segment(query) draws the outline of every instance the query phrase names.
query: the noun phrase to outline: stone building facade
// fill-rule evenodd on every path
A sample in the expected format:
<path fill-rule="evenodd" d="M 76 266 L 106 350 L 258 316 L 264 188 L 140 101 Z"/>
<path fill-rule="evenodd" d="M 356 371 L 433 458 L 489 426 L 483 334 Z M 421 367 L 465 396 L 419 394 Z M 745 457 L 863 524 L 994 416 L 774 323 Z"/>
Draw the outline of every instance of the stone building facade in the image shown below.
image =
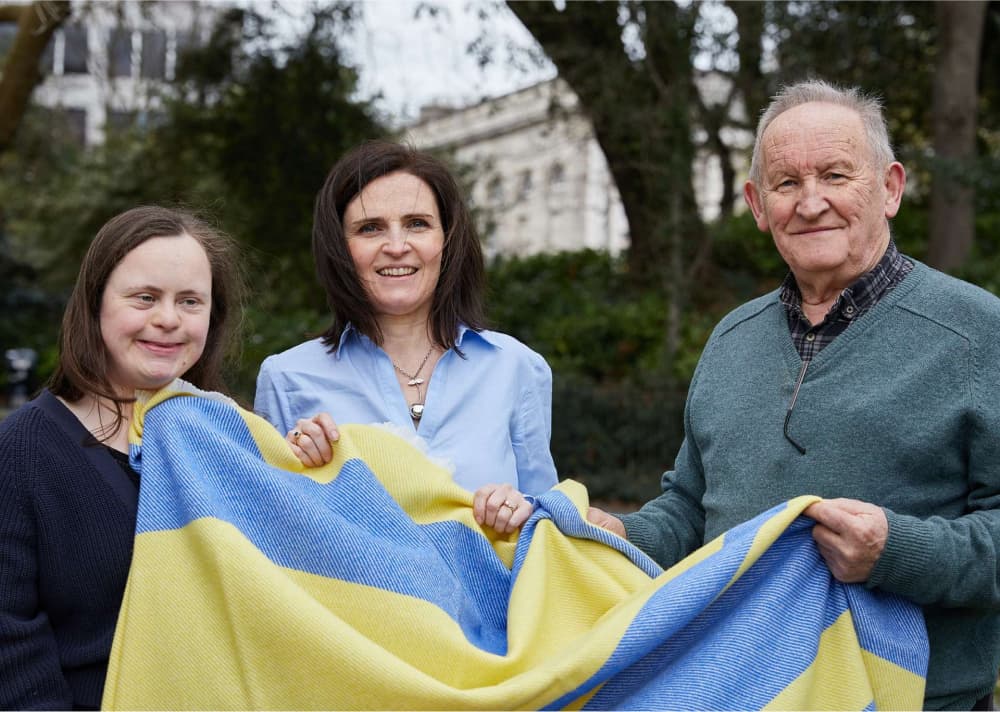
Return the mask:
<path fill-rule="evenodd" d="M 425 108 L 419 120 L 406 131 L 406 138 L 421 149 L 449 151 L 459 163 L 469 167 L 474 176 L 471 199 L 482 218 L 481 224 L 486 254 L 529 254 L 589 248 L 618 252 L 628 245 L 628 226 L 613 179 L 588 121 L 578 110 L 576 97 L 561 80 L 557 79 L 463 109 Z"/>
<path fill-rule="evenodd" d="M 464 108 L 427 107 L 405 133 L 405 138 L 419 148 L 449 152 L 460 165 L 467 166 L 473 179 L 470 199 L 478 210 L 487 254 L 530 254 L 591 248 L 617 253 L 629 245 L 628 226 L 618 191 L 589 121 L 580 111 L 577 98 L 564 81 L 555 78 L 514 93 Z M 723 190 L 718 158 L 701 149 L 693 167 L 693 181 L 702 219 L 711 220 L 718 216 Z M 717 101 L 724 88 L 718 77 L 710 75 L 699 80 L 699 89 L 706 101 Z M 753 141 L 748 131 L 729 131 L 722 139 L 738 149 L 749 149 Z M 736 174 L 745 177 L 747 166 L 741 155 Z M 703 140 L 703 131 L 695 129 L 695 142 Z M 735 208 L 742 209 L 742 199 Z"/>

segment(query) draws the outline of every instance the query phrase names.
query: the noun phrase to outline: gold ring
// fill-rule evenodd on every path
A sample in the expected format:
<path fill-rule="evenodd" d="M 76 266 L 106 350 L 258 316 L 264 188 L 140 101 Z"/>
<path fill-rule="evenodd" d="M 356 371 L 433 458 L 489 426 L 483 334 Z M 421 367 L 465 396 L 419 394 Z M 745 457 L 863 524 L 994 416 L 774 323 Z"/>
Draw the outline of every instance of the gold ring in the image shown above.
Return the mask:
<path fill-rule="evenodd" d="M 504 506 L 509 508 L 513 511 L 514 511 L 518 508 L 513 504 L 512 504 L 510 500 L 505 500 L 501 506 Z"/>
<path fill-rule="evenodd" d="M 292 435 L 293 440 L 297 442 L 301 436 L 302 433 L 298 430 L 294 430 L 291 435 Z"/>

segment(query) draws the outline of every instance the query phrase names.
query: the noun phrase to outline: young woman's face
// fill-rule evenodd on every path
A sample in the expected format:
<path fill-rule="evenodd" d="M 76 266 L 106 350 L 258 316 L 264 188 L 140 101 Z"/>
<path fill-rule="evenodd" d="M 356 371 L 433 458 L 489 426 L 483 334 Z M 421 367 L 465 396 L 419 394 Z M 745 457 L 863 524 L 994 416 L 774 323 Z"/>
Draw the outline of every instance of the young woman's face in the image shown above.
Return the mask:
<path fill-rule="evenodd" d="M 444 241 L 444 232 L 433 190 L 421 179 L 406 172 L 394 172 L 372 181 L 346 207 L 343 227 L 357 272 L 380 318 L 407 318 L 428 319 L 435 289 L 439 279 Z"/>
<path fill-rule="evenodd" d="M 154 390 L 164 386 L 190 369 L 200 357 L 204 349 L 210 324 L 212 276 L 208 257 L 199 243 L 187 234 L 152 238 L 130 251 L 111 273 L 102 296 L 100 323 L 103 340 L 110 357 L 109 379 L 120 395 L 130 395 L 136 389 Z"/>

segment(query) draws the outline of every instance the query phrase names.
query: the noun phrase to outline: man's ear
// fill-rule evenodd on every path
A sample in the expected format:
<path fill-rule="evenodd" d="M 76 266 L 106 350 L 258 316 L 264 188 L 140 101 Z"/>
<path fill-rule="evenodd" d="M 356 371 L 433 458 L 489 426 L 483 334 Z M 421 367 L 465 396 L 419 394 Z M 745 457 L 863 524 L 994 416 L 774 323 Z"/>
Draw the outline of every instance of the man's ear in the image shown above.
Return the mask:
<path fill-rule="evenodd" d="M 906 179 L 906 175 L 904 167 L 898 162 L 892 162 L 886 170 L 884 186 L 886 191 L 885 213 L 885 217 L 889 219 L 893 218 L 898 212 L 905 187 Z"/>
<path fill-rule="evenodd" d="M 769 232 L 769 226 L 763 203 L 763 199 L 761 194 L 753 182 L 748 180 L 745 184 L 744 189 L 744 198 L 746 203 L 754 217 L 758 229 L 763 232 Z"/>

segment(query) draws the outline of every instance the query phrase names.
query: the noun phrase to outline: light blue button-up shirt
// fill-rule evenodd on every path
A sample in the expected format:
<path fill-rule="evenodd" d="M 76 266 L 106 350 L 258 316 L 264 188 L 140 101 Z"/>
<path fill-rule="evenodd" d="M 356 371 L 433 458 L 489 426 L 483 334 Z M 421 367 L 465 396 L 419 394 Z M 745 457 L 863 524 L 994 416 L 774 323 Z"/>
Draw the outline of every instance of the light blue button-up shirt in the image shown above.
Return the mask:
<path fill-rule="evenodd" d="M 525 494 L 538 495 L 558 483 L 550 448 L 552 372 L 543 358 L 513 337 L 493 331 L 477 332 L 462 326 L 456 343 L 463 355 L 451 349 L 444 353 L 435 366 L 424 397 L 425 408 L 416 433 L 427 443 L 428 454 L 453 466 L 455 482 L 472 491 L 487 483 L 509 483 Z M 415 428 L 389 356 L 364 335 L 348 325 L 333 353 L 318 338 L 264 359 L 258 377 L 254 410 L 286 434 L 300 418 L 308 418 L 327 411 L 339 425 L 351 423 L 368 424 L 390 422 L 409 431 Z"/>

